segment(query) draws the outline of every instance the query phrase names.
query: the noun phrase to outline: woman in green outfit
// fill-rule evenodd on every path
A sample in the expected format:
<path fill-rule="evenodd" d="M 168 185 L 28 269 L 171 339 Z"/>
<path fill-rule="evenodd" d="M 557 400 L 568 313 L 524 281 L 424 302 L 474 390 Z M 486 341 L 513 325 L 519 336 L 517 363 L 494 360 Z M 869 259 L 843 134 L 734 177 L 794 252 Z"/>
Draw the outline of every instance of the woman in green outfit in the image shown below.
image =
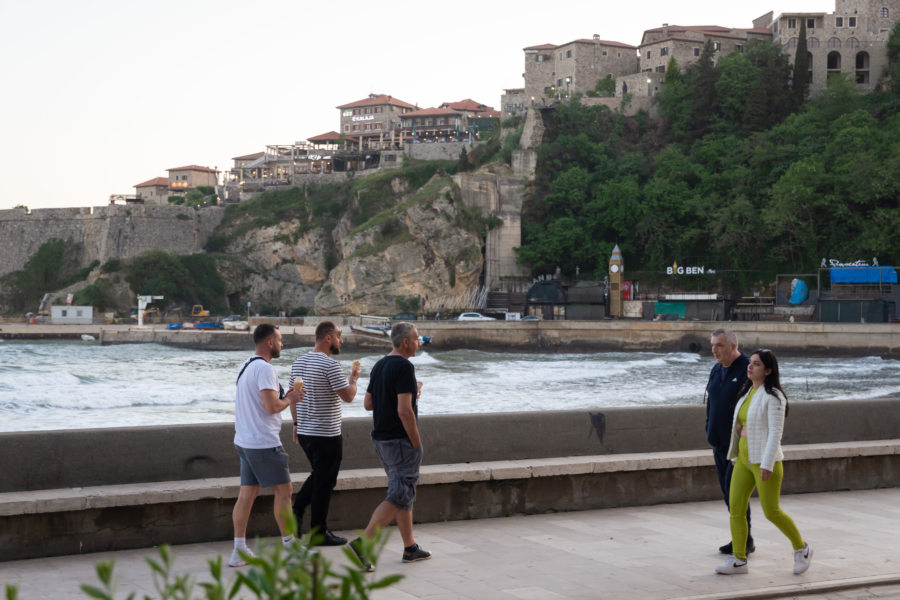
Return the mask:
<path fill-rule="evenodd" d="M 794 574 L 804 573 L 809 567 L 813 551 L 804 541 L 792 519 L 780 508 L 779 501 L 783 475 L 781 439 L 787 408 L 787 399 L 781 387 L 777 360 L 772 352 L 768 349 L 755 351 L 751 356 L 748 368 L 748 380 L 741 393 L 742 397 L 736 406 L 728 458 L 734 462 L 730 491 L 730 524 L 734 554 L 714 570 L 721 574 L 744 574 L 748 572 L 746 545 L 748 530 L 746 514 L 751 494 L 757 487 L 761 506 L 767 519 L 780 529 L 791 542 L 794 550 Z"/>

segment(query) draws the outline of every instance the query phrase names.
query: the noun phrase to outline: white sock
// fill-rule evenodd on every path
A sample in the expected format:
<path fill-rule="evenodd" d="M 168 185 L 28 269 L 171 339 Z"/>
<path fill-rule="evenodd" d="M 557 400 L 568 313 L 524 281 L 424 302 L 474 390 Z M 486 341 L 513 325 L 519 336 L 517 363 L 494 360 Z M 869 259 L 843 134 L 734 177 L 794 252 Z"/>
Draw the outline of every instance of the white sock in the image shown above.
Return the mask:
<path fill-rule="evenodd" d="M 239 550 L 243 550 L 248 549 L 246 542 L 246 537 L 234 537 L 234 548 Z"/>
<path fill-rule="evenodd" d="M 293 542 L 294 538 L 295 537 L 291 534 L 290 534 L 286 536 L 282 536 L 282 542 L 284 546 L 288 546 Z"/>

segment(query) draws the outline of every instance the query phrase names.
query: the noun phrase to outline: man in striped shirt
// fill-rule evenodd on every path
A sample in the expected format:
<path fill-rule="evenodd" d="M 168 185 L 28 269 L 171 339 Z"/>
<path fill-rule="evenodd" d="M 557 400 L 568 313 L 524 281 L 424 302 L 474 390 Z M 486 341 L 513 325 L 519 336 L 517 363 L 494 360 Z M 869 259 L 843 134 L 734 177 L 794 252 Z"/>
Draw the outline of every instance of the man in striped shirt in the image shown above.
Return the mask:
<path fill-rule="evenodd" d="M 325 321 L 318 325 L 315 335 L 315 345 L 312 351 L 297 358 L 292 364 L 290 382 L 292 389 L 297 378 L 302 378 L 307 395 L 302 403 L 292 404 L 291 409 L 294 426 L 294 442 L 302 447 L 311 465 L 311 473 L 295 497 L 293 509 L 298 521 L 298 533 L 307 506 L 311 506 L 311 528 L 324 537 L 323 545 L 329 546 L 344 545 L 347 540 L 332 533 L 326 523 L 330 500 L 342 459 L 342 411 L 341 402 L 352 402 L 357 390 L 356 382 L 360 375 L 360 365 L 354 362 L 349 379 L 344 374 L 338 362 L 330 356 L 340 354 L 342 342 L 341 331 L 333 322 Z"/>

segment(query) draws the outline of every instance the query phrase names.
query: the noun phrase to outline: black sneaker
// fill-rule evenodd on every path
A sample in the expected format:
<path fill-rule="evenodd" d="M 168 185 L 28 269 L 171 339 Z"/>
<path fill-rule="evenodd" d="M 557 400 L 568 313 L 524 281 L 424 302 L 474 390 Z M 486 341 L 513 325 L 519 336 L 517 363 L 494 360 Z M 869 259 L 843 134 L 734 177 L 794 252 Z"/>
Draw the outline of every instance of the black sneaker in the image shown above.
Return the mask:
<path fill-rule="evenodd" d="M 421 548 L 418 544 L 414 544 L 414 545 L 404 550 L 402 558 L 402 563 L 411 563 L 429 559 L 432 557 L 431 553 Z"/>
<path fill-rule="evenodd" d="M 347 539 L 343 537 L 338 536 L 334 534 L 330 531 L 326 530 L 322 541 L 318 544 L 321 546 L 339 546 L 347 544 Z"/>
<path fill-rule="evenodd" d="M 375 572 L 375 566 L 364 557 L 360 548 L 361 538 L 357 538 L 348 544 L 353 552 L 362 568 L 367 572 Z"/>
<path fill-rule="evenodd" d="M 719 548 L 719 553 L 727 555 L 733 555 L 733 546 L 732 541 Z M 755 551 L 755 544 L 752 536 L 747 539 L 746 552 L 747 554 L 751 553 Z"/>

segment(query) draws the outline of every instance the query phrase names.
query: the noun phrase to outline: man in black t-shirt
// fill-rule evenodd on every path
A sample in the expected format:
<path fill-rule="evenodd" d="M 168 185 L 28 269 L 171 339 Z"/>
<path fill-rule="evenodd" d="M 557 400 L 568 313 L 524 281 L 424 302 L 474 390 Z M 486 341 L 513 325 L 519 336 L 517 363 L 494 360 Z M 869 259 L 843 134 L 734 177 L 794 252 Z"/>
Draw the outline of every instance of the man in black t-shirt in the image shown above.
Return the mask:
<path fill-rule="evenodd" d="M 711 334 L 711 347 L 713 355 L 717 362 L 712 368 L 706 390 L 706 429 L 707 439 L 713 450 L 716 469 L 726 506 L 729 506 L 729 493 L 733 463 L 726 458 L 730 444 L 735 407 L 739 398 L 739 393 L 747 379 L 748 357 L 738 350 L 738 340 L 734 332 L 726 329 L 718 329 Z M 718 548 L 722 554 L 732 554 L 732 543 L 730 542 Z M 747 553 L 755 551 L 755 545 L 748 529 Z M 750 523 L 750 510 L 748 505 L 747 516 L 748 528 Z"/>
<path fill-rule="evenodd" d="M 420 548 L 413 537 L 413 506 L 422 456 L 422 448 L 417 423 L 417 384 L 414 367 L 408 359 L 415 355 L 420 345 L 418 333 L 414 325 L 405 322 L 394 325 L 391 334 L 393 350 L 373 367 L 364 402 L 365 409 L 373 411 L 374 428 L 371 435 L 376 453 L 381 461 L 388 477 L 387 497 L 374 511 L 363 535 L 371 540 L 377 527 L 386 528 L 395 518 L 404 544 L 403 562 L 415 562 L 431 558 L 431 553 Z M 374 566 L 366 558 L 361 540 L 357 538 L 350 544 L 366 571 L 374 571 Z"/>

